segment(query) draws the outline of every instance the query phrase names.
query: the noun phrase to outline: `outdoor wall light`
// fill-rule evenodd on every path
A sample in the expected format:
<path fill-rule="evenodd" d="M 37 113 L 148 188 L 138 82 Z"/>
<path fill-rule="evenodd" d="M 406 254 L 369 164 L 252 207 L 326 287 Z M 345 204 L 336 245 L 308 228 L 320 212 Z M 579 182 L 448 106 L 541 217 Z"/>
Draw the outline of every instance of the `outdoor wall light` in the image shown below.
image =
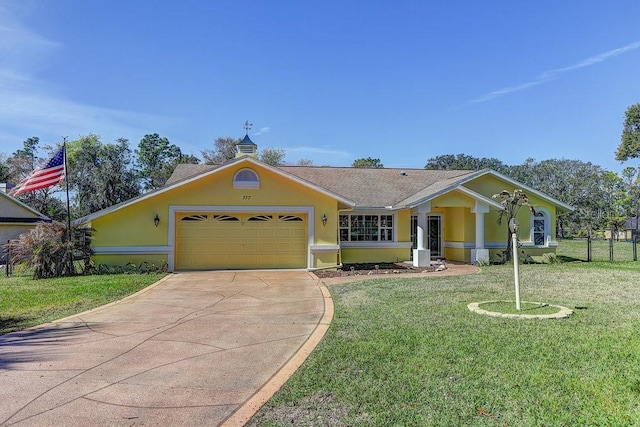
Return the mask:
<path fill-rule="evenodd" d="M 153 220 L 155 227 L 158 227 L 160 220 L 160 219 L 158 215 L 159 214 L 156 214 Z"/>
<path fill-rule="evenodd" d="M 326 226 L 327 220 L 328 220 L 326 214 L 323 214 L 322 218 L 321 219 L 323 226 Z"/>

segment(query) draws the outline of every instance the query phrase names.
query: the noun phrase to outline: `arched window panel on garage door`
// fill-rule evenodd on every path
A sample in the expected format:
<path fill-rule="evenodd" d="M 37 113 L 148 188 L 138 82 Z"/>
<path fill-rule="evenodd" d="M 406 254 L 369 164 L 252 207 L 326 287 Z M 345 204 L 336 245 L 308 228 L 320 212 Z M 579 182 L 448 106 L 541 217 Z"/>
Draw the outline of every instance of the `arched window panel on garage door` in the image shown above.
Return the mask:
<path fill-rule="evenodd" d="M 288 222 L 303 222 L 304 220 L 301 216 L 293 215 L 281 215 L 277 218 L 281 221 Z"/>
<path fill-rule="evenodd" d="M 231 222 L 240 221 L 239 217 L 234 216 L 219 214 L 215 214 L 217 215 L 213 215 L 213 220 L 216 221 L 227 222 Z"/>
<path fill-rule="evenodd" d="M 191 215 L 185 216 L 181 218 L 181 221 L 205 221 L 208 219 L 208 215 L 204 214 L 194 214 L 196 215 Z"/>
<path fill-rule="evenodd" d="M 273 220 L 273 216 L 271 215 L 255 215 L 248 218 L 248 221 L 271 221 Z"/>

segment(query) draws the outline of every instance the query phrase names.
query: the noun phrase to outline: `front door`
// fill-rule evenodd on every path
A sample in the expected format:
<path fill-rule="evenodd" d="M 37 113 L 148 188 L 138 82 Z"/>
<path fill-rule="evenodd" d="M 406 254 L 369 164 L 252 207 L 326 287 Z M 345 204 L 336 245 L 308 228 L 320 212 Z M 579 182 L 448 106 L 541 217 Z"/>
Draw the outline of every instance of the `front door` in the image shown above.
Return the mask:
<path fill-rule="evenodd" d="M 443 250 L 442 227 L 442 215 L 427 215 L 426 222 L 425 238 L 426 242 L 425 243 L 426 248 L 430 250 L 430 254 L 432 258 L 441 258 L 444 254 Z M 411 220 L 411 229 L 412 249 L 417 249 L 417 215 L 412 215 Z"/>

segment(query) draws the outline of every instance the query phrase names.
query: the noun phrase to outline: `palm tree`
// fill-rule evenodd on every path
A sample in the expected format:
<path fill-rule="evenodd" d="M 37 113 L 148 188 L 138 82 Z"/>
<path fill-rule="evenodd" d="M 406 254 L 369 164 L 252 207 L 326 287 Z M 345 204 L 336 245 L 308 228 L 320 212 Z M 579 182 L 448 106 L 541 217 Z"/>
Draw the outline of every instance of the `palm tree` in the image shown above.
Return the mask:
<path fill-rule="evenodd" d="M 492 198 L 498 200 L 503 207 L 503 209 L 500 213 L 497 221 L 500 225 L 505 218 L 508 226 L 507 229 L 507 243 L 506 250 L 504 253 L 504 261 L 507 262 L 511 260 L 512 252 L 514 249 L 512 246 L 511 231 L 509 227 L 510 223 L 515 219 L 520 208 L 525 205 L 529 207 L 532 213 L 535 214 L 535 211 L 529 200 L 527 195 L 520 189 L 514 189 L 514 191 L 503 190 L 499 193 L 493 195 Z"/>

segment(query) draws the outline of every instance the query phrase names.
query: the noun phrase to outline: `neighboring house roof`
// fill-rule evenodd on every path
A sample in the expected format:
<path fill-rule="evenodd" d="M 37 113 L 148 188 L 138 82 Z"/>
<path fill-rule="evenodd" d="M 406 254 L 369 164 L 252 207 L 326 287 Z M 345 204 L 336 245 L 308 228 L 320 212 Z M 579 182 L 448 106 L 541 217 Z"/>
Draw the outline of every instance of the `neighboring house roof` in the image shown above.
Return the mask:
<path fill-rule="evenodd" d="M 638 229 L 638 218 L 634 217 L 633 217 L 626 219 L 623 226 L 623 229 L 628 230 L 633 230 Z"/>
<path fill-rule="evenodd" d="M 48 222 L 52 221 L 50 218 L 39 212 L 17 199 L 3 192 L 0 192 L 0 223 L 14 223 L 18 224 L 35 223 L 43 221 Z"/>

